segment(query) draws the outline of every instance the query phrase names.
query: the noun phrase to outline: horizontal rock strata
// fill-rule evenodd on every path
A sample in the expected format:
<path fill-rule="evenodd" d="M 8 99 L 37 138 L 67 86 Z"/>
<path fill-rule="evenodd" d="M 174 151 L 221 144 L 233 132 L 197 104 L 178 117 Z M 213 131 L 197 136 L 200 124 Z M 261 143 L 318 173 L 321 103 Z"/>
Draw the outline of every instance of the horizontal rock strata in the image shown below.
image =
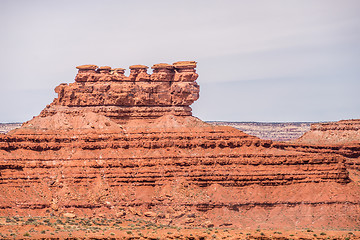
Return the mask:
<path fill-rule="evenodd" d="M 198 76 L 195 71 L 196 63 L 191 61 L 177 62 L 172 65 L 166 64 L 155 64 L 151 75 L 147 73 L 147 66 L 141 65 L 130 66 L 130 74 L 128 78 L 124 74 L 125 69 L 116 69 L 112 70 L 108 67 L 97 68 L 97 65 L 86 65 L 78 67 L 79 71 L 75 79 L 75 83 L 67 84 L 62 84 L 55 88 L 58 97 L 45 109 L 41 112 L 40 116 L 48 116 L 58 112 L 72 113 L 75 112 L 85 112 L 89 111 L 101 114 L 109 117 L 119 123 L 123 123 L 129 119 L 153 119 L 167 114 L 171 114 L 177 116 L 191 116 L 191 110 L 190 105 L 199 98 L 199 85 L 195 82 Z"/>
<path fill-rule="evenodd" d="M 310 131 L 306 133 L 300 138 L 295 141 L 299 143 L 314 144 L 347 144 L 352 142 L 356 143 L 360 143 L 360 119 L 354 119 L 352 120 L 344 120 L 336 122 L 322 123 L 316 124 L 312 124 Z"/>
<path fill-rule="evenodd" d="M 78 216 L 99 216 L 124 218 L 141 217 L 160 223 L 197 227 L 209 220 L 214 226 L 261 227 L 270 228 L 279 225 L 290 228 L 301 227 L 317 227 L 351 229 L 360 226 L 360 187 L 352 177 L 348 167 L 349 156 L 330 148 L 320 150 L 320 146 L 292 143 L 280 143 L 251 136 L 231 127 L 210 125 L 192 116 L 190 104 L 198 98 L 199 88 L 196 83 L 195 62 L 180 62 L 172 64 L 157 64 L 153 66 L 154 72 L 150 76 L 146 71 L 147 67 L 142 65 L 131 66 L 130 77 L 124 76 L 124 69 L 86 65 L 78 67 L 79 71 L 75 83 L 60 86 L 56 90 L 59 96 L 36 117 L 6 135 L 0 135 L 0 216 L 17 215 L 63 215 L 71 211 Z"/>
<path fill-rule="evenodd" d="M 354 119 L 350 120 L 342 120 L 337 122 L 333 122 L 316 124 L 312 124 L 310 131 L 306 133 L 300 138 L 295 141 L 295 146 L 300 145 L 301 147 L 297 147 L 298 151 L 306 152 L 329 153 L 338 154 L 347 157 L 346 164 L 349 170 L 353 171 L 353 175 L 354 179 L 360 180 L 360 119 Z"/>

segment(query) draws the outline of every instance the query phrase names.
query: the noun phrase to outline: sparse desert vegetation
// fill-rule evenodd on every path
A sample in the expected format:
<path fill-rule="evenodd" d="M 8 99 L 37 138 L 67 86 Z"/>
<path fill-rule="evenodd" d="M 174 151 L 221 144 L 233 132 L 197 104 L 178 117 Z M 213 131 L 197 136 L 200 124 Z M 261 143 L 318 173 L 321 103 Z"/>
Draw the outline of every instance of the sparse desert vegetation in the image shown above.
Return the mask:
<path fill-rule="evenodd" d="M 127 219 L 125 218 L 77 218 L 53 217 L 0 217 L 0 237 L 3 239 L 44 239 L 48 238 L 73 239 L 167 239 L 263 239 L 261 240 L 274 239 L 282 240 L 291 239 L 360 239 L 360 231 L 328 231 L 308 229 L 288 230 L 260 229 L 253 230 L 230 228 L 198 227 L 199 228 L 187 227 L 180 227 L 155 223 L 146 219 L 138 218 Z"/>

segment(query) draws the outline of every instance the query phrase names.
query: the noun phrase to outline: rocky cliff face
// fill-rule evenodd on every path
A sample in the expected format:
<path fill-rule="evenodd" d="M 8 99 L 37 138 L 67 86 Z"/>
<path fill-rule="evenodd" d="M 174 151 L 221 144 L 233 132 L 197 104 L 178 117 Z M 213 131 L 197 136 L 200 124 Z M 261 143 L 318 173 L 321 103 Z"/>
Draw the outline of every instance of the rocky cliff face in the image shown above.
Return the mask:
<path fill-rule="evenodd" d="M 129 78 L 123 75 L 125 69 L 114 69 L 92 65 L 80 66 L 74 83 L 57 87 L 58 97 L 36 117 L 6 135 L 0 135 L 0 216 L 15 215 L 64 215 L 71 212 L 79 216 L 97 216 L 101 214 L 109 217 L 130 218 L 140 216 L 159 223 L 192 226 L 206 225 L 267 228 L 282 226 L 286 228 L 305 227 L 316 227 L 353 229 L 359 226 L 360 189 L 358 184 L 350 178 L 346 163 L 349 157 L 333 152 L 321 152 L 303 151 L 304 145 L 277 143 L 252 136 L 230 127 L 209 125 L 192 116 L 189 105 L 199 97 L 199 87 L 196 83 L 195 62 L 179 62 L 172 65 L 158 64 L 153 66 L 154 72 L 150 75 L 146 73 L 146 67 L 141 65 L 132 66 Z"/>
<path fill-rule="evenodd" d="M 351 177 L 353 181 L 360 183 L 360 119 L 353 119 L 351 120 L 343 120 L 336 122 L 321 123 L 317 124 L 312 124 L 310 131 L 306 133 L 301 137 L 295 141 L 295 146 L 302 146 L 296 149 L 304 152 L 331 153 L 335 153 L 346 157 L 346 165 Z"/>
<path fill-rule="evenodd" d="M 312 124 L 309 132 L 306 133 L 296 141 L 300 143 L 315 144 L 343 144 L 356 143 L 360 143 L 360 119 L 354 119 L 352 120 L 344 120 L 336 122 L 321 123 L 317 124 Z"/>
<path fill-rule="evenodd" d="M 78 67 L 79 71 L 75 79 L 75 83 L 69 84 L 62 84 L 55 88 L 58 97 L 47 108 L 43 110 L 40 116 L 45 117 L 61 112 L 68 114 L 75 112 L 86 112 L 90 111 L 96 113 L 106 116 L 118 123 L 123 123 L 130 119 L 153 119 L 167 114 L 171 114 L 175 116 L 191 116 L 191 110 L 190 105 L 199 98 L 199 86 L 196 82 L 198 75 L 195 71 L 196 63 L 192 61 L 185 61 L 172 64 L 156 64 L 152 67 L 153 72 L 150 76 L 147 72 L 147 66 L 141 65 L 130 66 L 130 74 L 128 78 L 124 74 L 124 69 L 117 68 L 113 70 L 109 67 L 103 67 L 99 68 L 94 65 L 86 65 Z"/>

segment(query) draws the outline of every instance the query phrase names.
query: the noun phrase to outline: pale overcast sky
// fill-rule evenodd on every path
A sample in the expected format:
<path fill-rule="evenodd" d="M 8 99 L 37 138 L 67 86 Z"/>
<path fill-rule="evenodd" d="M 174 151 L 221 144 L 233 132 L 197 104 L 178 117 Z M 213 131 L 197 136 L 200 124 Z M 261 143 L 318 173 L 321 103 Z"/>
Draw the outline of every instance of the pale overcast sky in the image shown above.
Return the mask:
<path fill-rule="evenodd" d="M 73 82 L 76 72 L 75 66 L 85 64 L 107 65 L 126 68 L 134 64 L 151 65 L 162 62 L 170 63 L 181 60 L 194 60 L 198 62 L 199 83 L 201 89 L 200 98 L 193 106 L 193 115 L 205 120 L 250 121 L 323 121 L 360 118 L 360 0 L 197 0 L 186 1 L 158 0 L 101 1 L 81 0 L 50 0 L 36 1 L 0 0 L 0 63 L 1 71 L 0 104 L 0 122 L 21 122 L 31 119 L 56 97 L 53 89 L 61 83 Z"/>

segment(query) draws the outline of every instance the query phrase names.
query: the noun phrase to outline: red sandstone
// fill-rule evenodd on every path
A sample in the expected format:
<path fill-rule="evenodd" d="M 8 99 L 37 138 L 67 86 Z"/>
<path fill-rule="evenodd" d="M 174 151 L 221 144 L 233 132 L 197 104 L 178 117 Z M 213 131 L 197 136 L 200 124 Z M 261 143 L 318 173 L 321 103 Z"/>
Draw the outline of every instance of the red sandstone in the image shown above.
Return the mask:
<path fill-rule="evenodd" d="M 216 226 L 229 226 L 245 228 L 297 228 L 358 229 L 360 225 L 360 186 L 354 177 L 358 172 L 357 168 L 350 169 L 355 174 L 349 173 L 349 162 L 357 157 L 350 156 L 335 148 L 305 143 L 278 143 L 248 135 L 231 127 L 211 126 L 192 116 L 190 105 L 199 98 L 199 87 L 197 83 L 196 62 L 188 61 L 170 64 L 155 64 L 151 75 L 147 73 L 147 67 L 142 65 L 131 66 L 130 77 L 125 77 L 123 69 L 98 68 L 94 65 L 80 66 L 74 83 L 58 85 L 55 90 L 59 96 L 36 117 L 6 135 L 0 135 L 0 216 L 20 215 L 46 216 L 50 214 L 60 216 L 72 212 L 78 216 L 94 216 L 121 217 L 142 216 L 167 225 L 200 227 L 206 222 Z"/>

